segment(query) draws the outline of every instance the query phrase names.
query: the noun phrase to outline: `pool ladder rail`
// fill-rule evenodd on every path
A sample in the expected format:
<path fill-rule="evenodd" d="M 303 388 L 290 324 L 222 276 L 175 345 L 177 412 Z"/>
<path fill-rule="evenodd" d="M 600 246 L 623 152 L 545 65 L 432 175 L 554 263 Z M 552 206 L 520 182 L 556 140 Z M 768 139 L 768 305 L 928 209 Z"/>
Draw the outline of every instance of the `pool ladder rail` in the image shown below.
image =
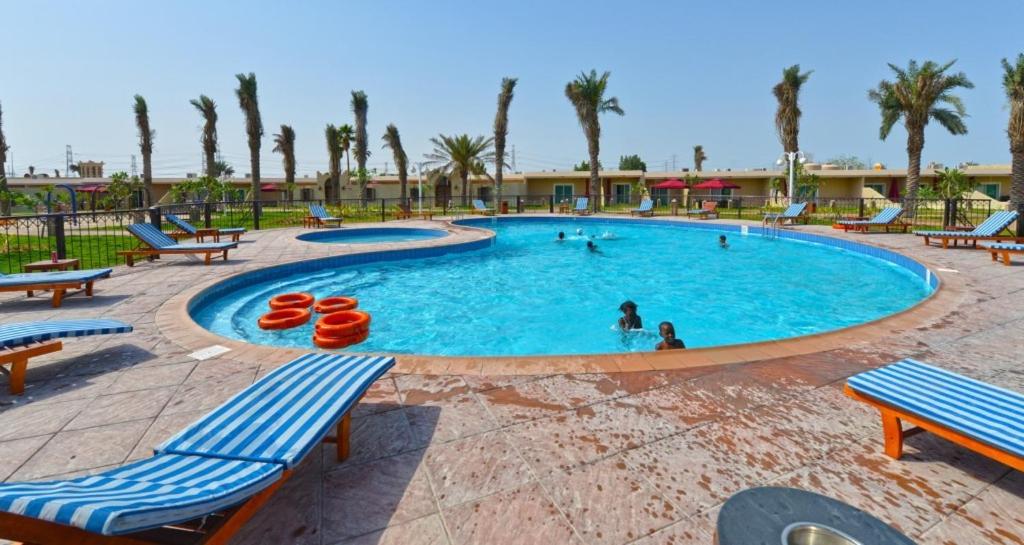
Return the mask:
<path fill-rule="evenodd" d="M 781 225 L 777 219 L 773 219 L 770 223 L 767 218 L 762 223 L 762 237 L 773 240 L 778 238 L 779 232 Z"/>

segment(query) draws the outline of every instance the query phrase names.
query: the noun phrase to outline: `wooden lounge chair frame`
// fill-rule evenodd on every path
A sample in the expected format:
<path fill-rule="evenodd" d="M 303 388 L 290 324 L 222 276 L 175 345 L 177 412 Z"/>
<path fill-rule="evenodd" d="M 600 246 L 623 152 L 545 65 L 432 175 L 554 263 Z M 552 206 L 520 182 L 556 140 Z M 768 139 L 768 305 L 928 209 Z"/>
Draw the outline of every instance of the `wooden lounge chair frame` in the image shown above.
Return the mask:
<path fill-rule="evenodd" d="M 646 210 L 642 210 L 639 208 L 629 210 L 631 216 L 649 217 L 654 217 L 654 212 L 653 201 L 651 201 L 651 208 Z"/>
<path fill-rule="evenodd" d="M 479 199 L 475 199 L 471 204 L 471 213 L 476 214 L 480 214 L 486 216 L 496 215 L 496 210 L 493 208 L 489 208 Z M 475 201 L 480 201 L 484 208 L 478 208 Z"/>
<path fill-rule="evenodd" d="M 292 475 L 293 470 L 286 469 L 278 480 L 236 507 L 186 523 L 118 536 L 99 535 L 79 528 L 0 511 L 0 532 L 7 538 L 18 540 L 26 544 L 127 545 L 181 544 L 224 545 L 241 529 Z M 336 424 L 337 438 L 325 437 L 323 442 L 336 444 L 336 451 L 339 463 L 348 458 L 350 452 L 351 408 Z M 358 400 L 352 407 L 358 406 Z"/>
<path fill-rule="evenodd" d="M 710 215 L 714 215 L 717 220 L 718 214 L 717 210 L 718 202 L 716 201 L 703 201 L 701 209 L 687 210 L 686 215 L 687 217 L 696 216 L 700 219 L 710 219 Z"/>
<path fill-rule="evenodd" d="M 891 406 L 854 390 L 847 384 L 843 390 L 847 396 L 855 400 L 863 402 L 880 410 L 884 439 L 885 454 L 897 460 L 902 456 L 904 439 L 926 431 L 1020 471 L 1024 471 L 1024 458 L 980 442 L 957 431 L 925 419 L 919 416 Z M 909 428 L 904 430 L 902 422 L 913 425 Z"/>
<path fill-rule="evenodd" d="M 58 340 L 51 340 L 38 342 L 12 347 L 0 348 L 0 372 L 9 376 L 9 394 L 18 396 L 24 392 L 25 376 L 28 364 L 30 358 L 62 350 L 62 342 Z M 5 368 L 10 363 L 11 369 Z"/>
<path fill-rule="evenodd" d="M 396 219 L 411 219 L 415 216 L 419 216 L 426 220 L 432 220 L 433 212 L 429 210 L 417 211 L 413 211 L 409 205 L 397 204 L 398 211 L 396 214 Z"/>
<path fill-rule="evenodd" d="M 1024 237 L 1010 236 L 994 236 L 982 237 L 969 235 L 970 231 L 965 231 L 963 236 L 946 234 L 937 236 L 933 236 L 925 234 L 921 235 L 926 246 L 930 246 L 930 239 L 935 238 L 941 240 L 941 245 L 942 249 L 948 249 L 950 240 L 956 245 L 961 239 L 965 243 L 971 243 L 971 248 L 978 249 L 977 242 L 982 241 L 1003 242 L 1024 243 Z"/>
<path fill-rule="evenodd" d="M 1009 266 L 1011 265 L 1011 254 L 1024 254 L 1024 250 L 1014 249 L 988 248 L 991 255 L 992 261 L 998 262 L 1001 255 L 1002 261 L 1004 265 Z"/>
<path fill-rule="evenodd" d="M 26 291 L 28 297 L 32 297 L 35 291 L 51 290 L 52 294 L 52 308 L 59 308 L 68 290 L 80 290 L 84 287 L 85 294 L 91 297 L 93 294 L 93 288 L 95 280 L 81 281 L 64 281 L 53 283 L 41 282 L 37 284 L 29 284 L 14 286 L 6 286 L 0 287 L 0 292 Z"/>
<path fill-rule="evenodd" d="M 211 265 L 213 254 L 222 254 L 221 258 L 227 262 L 229 249 L 197 250 L 156 249 L 148 247 L 142 247 L 132 250 L 118 251 L 117 254 L 125 257 L 127 266 L 133 268 L 136 256 L 145 257 L 151 261 L 163 254 L 175 254 L 188 255 L 205 254 L 204 265 Z"/>

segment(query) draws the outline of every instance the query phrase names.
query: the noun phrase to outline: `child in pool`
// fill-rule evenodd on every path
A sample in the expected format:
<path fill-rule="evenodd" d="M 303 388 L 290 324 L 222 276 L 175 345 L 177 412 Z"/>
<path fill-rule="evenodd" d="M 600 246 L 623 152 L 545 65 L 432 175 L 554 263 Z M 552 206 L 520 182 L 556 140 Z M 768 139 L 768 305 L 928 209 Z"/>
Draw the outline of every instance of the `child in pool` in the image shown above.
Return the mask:
<path fill-rule="evenodd" d="M 587 249 L 592 253 L 601 254 L 604 253 L 600 251 L 597 246 L 593 241 L 588 240 L 587 243 Z"/>
<path fill-rule="evenodd" d="M 564 242 L 565 240 L 565 233 L 561 231 L 559 231 L 557 237 L 556 242 Z"/>
<path fill-rule="evenodd" d="M 659 351 L 663 350 L 680 349 L 686 349 L 684 342 L 676 337 L 674 326 L 671 322 L 665 321 L 659 324 L 659 332 L 663 340 L 658 344 L 656 345 L 655 350 Z"/>
<path fill-rule="evenodd" d="M 719 240 L 719 242 L 720 248 L 724 249 L 728 249 L 729 247 L 729 243 L 728 243 L 726 235 L 720 235 Z"/>
<path fill-rule="evenodd" d="M 623 331 L 638 330 L 643 328 L 641 317 L 637 313 L 637 304 L 630 300 L 627 300 L 620 305 L 619 309 L 624 315 L 618 319 L 619 328 Z"/>

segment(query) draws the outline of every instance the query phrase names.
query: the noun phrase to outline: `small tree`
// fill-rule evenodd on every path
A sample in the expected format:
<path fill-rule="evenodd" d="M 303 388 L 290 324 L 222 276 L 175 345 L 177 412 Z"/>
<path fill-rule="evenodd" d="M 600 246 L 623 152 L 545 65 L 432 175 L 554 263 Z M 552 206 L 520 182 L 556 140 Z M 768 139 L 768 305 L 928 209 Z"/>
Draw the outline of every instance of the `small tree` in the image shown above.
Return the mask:
<path fill-rule="evenodd" d="M 576 165 L 573 165 L 573 171 L 590 171 L 590 162 L 586 160 L 582 160 L 580 164 Z M 598 170 L 603 170 L 603 167 L 600 161 L 597 162 Z"/>
<path fill-rule="evenodd" d="M 620 156 L 618 170 L 638 170 L 646 172 L 647 166 L 645 162 L 638 155 L 634 154 L 635 155 Z"/>
<path fill-rule="evenodd" d="M 825 162 L 838 166 L 844 170 L 862 170 L 867 168 L 866 163 L 856 156 L 843 154 L 833 157 Z"/>
<path fill-rule="evenodd" d="M 698 172 L 702 171 L 703 166 L 703 162 L 708 158 L 706 154 L 702 145 L 695 145 L 693 149 L 694 153 L 694 170 Z"/>
<path fill-rule="evenodd" d="M 120 171 L 112 174 L 110 183 L 106 187 L 106 195 L 105 200 L 107 205 L 113 209 L 118 209 L 127 208 L 126 203 L 134 193 L 144 187 L 138 176 L 129 177 L 126 172 Z"/>
<path fill-rule="evenodd" d="M 962 170 L 947 167 L 943 171 L 936 170 L 937 179 L 934 186 L 928 185 L 922 185 L 919 189 L 919 197 L 925 199 L 956 199 L 974 191 L 978 184 L 964 173 Z"/>

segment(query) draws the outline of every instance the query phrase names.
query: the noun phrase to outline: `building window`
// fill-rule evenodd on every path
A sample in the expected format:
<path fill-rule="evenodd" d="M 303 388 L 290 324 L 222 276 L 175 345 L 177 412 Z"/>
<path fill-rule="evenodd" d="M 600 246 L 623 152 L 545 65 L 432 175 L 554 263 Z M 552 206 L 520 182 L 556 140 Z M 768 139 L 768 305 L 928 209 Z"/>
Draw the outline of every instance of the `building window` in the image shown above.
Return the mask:
<path fill-rule="evenodd" d="M 486 202 L 490 201 L 491 199 L 492 188 L 487 186 L 477 187 L 478 198 Z"/>
<path fill-rule="evenodd" d="M 865 183 L 864 186 L 867 189 L 871 189 L 884 196 L 886 195 L 886 185 L 883 183 Z"/>
<path fill-rule="evenodd" d="M 996 183 L 984 183 L 986 184 L 981 184 L 980 188 L 981 192 L 993 199 L 997 200 L 1001 197 L 1000 184 Z"/>
<path fill-rule="evenodd" d="M 413 187 L 409 189 L 410 198 L 413 199 L 418 199 L 419 197 L 419 188 L 417 187 Z"/>
<path fill-rule="evenodd" d="M 365 189 L 365 198 L 368 200 L 374 200 L 376 199 L 375 190 L 374 188 L 369 188 L 369 187 Z"/>
<path fill-rule="evenodd" d="M 309 201 L 314 200 L 313 189 L 309 188 L 301 188 L 301 199 L 305 201 Z"/>
<path fill-rule="evenodd" d="M 567 202 L 572 199 L 574 192 L 574 186 L 571 184 L 555 184 L 553 188 L 554 190 L 554 200 L 558 203 Z"/>
<path fill-rule="evenodd" d="M 631 184 L 614 184 L 613 190 L 614 194 L 615 204 L 630 204 Z"/>

